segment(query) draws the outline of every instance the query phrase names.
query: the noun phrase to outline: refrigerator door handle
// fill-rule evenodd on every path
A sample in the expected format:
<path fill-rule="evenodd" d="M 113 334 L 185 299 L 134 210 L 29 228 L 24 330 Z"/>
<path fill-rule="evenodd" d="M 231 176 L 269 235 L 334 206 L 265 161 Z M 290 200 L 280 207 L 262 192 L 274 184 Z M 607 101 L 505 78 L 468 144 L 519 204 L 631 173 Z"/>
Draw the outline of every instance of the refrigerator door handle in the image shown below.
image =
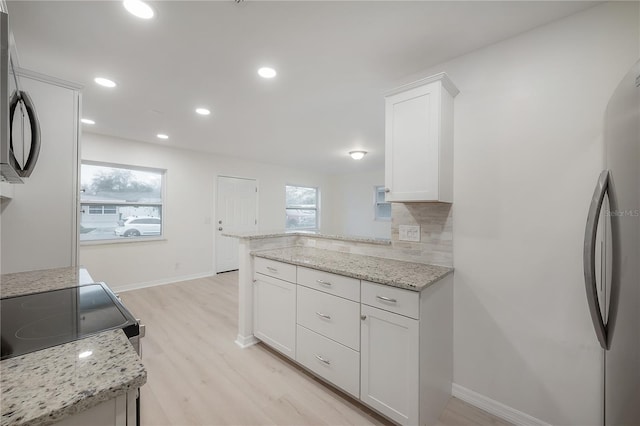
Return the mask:
<path fill-rule="evenodd" d="M 607 330 L 600 307 L 598 300 L 597 287 L 595 268 L 595 259 L 596 237 L 600 213 L 603 203 L 604 198 L 609 188 L 609 170 L 604 170 L 600 175 L 592 198 L 588 214 L 585 232 L 583 258 L 583 262 L 586 292 L 588 304 L 592 320 L 599 343 L 603 349 L 608 349 Z"/>

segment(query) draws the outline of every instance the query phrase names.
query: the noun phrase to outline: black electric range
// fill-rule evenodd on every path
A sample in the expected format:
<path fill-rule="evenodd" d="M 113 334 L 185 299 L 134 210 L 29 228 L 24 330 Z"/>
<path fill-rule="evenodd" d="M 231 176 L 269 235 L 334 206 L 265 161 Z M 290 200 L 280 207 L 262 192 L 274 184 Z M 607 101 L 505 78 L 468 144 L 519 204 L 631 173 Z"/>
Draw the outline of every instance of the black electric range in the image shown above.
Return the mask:
<path fill-rule="evenodd" d="M 138 322 L 104 283 L 95 283 L 81 286 L 0 299 L 0 328 L 1 356 L 2 360 L 77 340 L 107 330 L 121 328 L 130 340 L 140 334 Z"/>

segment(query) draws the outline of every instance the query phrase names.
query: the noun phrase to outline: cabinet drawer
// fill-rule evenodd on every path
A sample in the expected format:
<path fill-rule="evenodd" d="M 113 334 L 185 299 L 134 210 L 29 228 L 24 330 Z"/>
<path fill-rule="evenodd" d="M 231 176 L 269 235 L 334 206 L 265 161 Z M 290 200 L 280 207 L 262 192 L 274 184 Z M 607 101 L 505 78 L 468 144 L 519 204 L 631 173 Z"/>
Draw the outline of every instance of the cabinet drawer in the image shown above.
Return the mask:
<path fill-rule="evenodd" d="M 362 281 L 362 303 L 388 311 L 400 314 L 415 319 L 419 319 L 419 293 L 412 291 L 366 281 Z"/>
<path fill-rule="evenodd" d="M 298 267 L 298 272 L 297 283 L 302 285 L 358 302 L 360 301 L 360 280 L 331 273 L 302 267 Z"/>
<path fill-rule="evenodd" d="M 294 283 L 296 282 L 296 266 L 294 265 L 262 258 L 258 257 L 254 257 L 254 271 L 262 274 L 280 279 Z"/>
<path fill-rule="evenodd" d="M 311 371 L 355 397 L 359 397 L 359 385 L 360 353 L 353 350 L 303 327 L 298 324 L 297 329 L 297 337 L 296 360 Z"/>
<path fill-rule="evenodd" d="M 359 352 L 360 344 L 360 304 L 346 299 L 325 293 L 302 286 L 298 286 L 297 297 L 297 323 L 307 328 Z"/>

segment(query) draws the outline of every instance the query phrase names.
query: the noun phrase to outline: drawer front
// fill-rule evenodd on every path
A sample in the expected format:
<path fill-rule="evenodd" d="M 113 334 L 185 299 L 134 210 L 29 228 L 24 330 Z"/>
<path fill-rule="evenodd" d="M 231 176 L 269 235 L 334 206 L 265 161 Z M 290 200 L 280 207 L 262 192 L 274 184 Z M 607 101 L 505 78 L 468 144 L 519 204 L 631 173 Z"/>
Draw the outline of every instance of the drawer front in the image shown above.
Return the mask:
<path fill-rule="evenodd" d="M 397 313 L 415 319 L 419 319 L 419 292 L 412 291 L 366 281 L 362 281 L 362 303 L 371 306 L 391 312 Z"/>
<path fill-rule="evenodd" d="M 262 258 L 258 257 L 254 257 L 254 270 L 255 272 L 294 283 L 296 282 L 296 266 L 294 265 Z"/>
<path fill-rule="evenodd" d="M 359 398 L 360 353 L 353 350 L 303 327 L 298 324 L 297 329 L 297 337 L 296 360 L 311 371 L 355 397 Z"/>
<path fill-rule="evenodd" d="M 359 352 L 360 344 L 360 304 L 352 301 L 302 286 L 298 286 L 297 299 L 297 323 L 307 328 Z"/>
<path fill-rule="evenodd" d="M 360 302 L 360 280 L 331 273 L 302 267 L 298 267 L 298 272 L 297 283 L 305 286 L 352 300 L 356 302 Z"/>

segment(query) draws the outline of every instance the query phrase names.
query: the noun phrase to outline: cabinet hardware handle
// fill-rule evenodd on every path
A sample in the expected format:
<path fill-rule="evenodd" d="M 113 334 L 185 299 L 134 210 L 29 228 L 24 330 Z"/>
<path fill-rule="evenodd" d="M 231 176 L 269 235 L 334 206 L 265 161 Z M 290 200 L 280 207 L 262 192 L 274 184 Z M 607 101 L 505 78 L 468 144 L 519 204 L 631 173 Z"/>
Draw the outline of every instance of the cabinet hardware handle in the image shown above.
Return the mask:
<path fill-rule="evenodd" d="M 366 320 L 367 316 L 366 315 L 362 315 L 360 316 L 361 320 L 364 320 L 362 321 Z"/>
<path fill-rule="evenodd" d="M 277 272 L 279 271 L 275 268 L 268 266 L 267 265 L 267 270 L 271 271 L 272 272 Z"/>
<path fill-rule="evenodd" d="M 391 192 L 390 188 L 384 188 L 384 192 L 387 193 Z"/>
<path fill-rule="evenodd" d="M 329 320 L 331 319 L 331 316 L 324 314 L 320 312 L 316 312 L 316 316 L 317 315 L 322 318 Z"/>
<path fill-rule="evenodd" d="M 376 298 L 377 298 L 383 301 L 391 303 L 397 303 L 397 300 L 395 299 L 377 295 Z"/>
<path fill-rule="evenodd" d="M 315 357 L 320 361 L 326 364 L 326 365 L 330 365 L 330 361 L 323 358 L 322 356 L 315 354 Z"/>
<path fill-rule="evenodd" d="M 323 280 L 319 279 L 317 280 L 316 280 L 319 284 L 327 286 L 331 286 L 332 284 L 333 283 L 329 282 Z"/>

